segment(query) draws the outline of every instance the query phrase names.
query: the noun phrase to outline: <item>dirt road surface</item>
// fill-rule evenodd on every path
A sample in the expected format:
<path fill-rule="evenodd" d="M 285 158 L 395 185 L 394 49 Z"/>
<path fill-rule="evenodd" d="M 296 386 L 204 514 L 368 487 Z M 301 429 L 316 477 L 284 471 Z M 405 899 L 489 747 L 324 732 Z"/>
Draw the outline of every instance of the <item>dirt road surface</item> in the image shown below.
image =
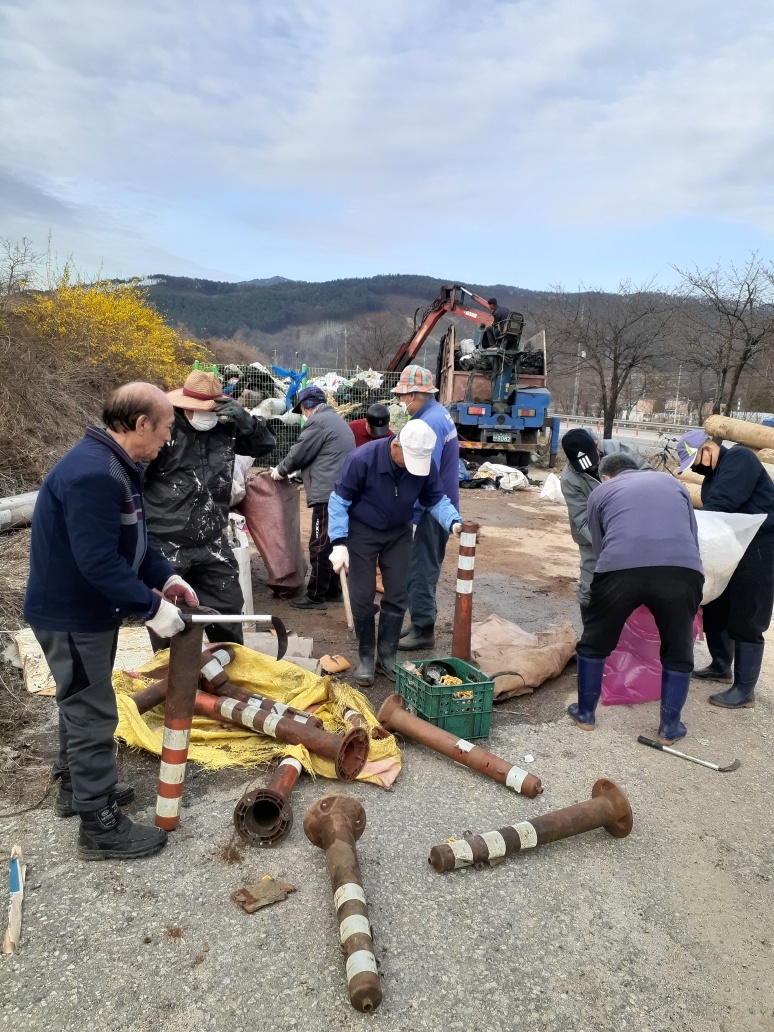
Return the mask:
<path fill-rule="evenodd" d="M 85 863 L 75 859 L 76 822 L 55 819 L 50 794 L 42 806 L 0 823 L 2 855 L 19 841 L 29 864 L 22 943 L 16 956 L 0 958 L 0 1015 L 8 1030 L 165 1032 L 370 1029 L 374 1032 L 437 1030 L 592 1032 L 596 1030 L 722 1032 L 765 1032 L 774 1028 L 774 914 L 772 886 L 774 647 L 770 650 L 755 709 L 729 713 L 707 706 L 708 686 L 695 681 L 684 713 L 687 751 L 724 764 L 737 756 L 743 764 L 734 774 L 719 774 L 640 746 L 635 739 L 657 729 L 658 704 L 600 708 L 594 733 L 579 731 L 564 713 L 573 692 L 575 665 L 533 694 L 496 706 L 488 748 L 542 776 L 545 794 L 529 800 L 409 742 L 405 745 L 404 768 L 392 791 L 302 779 L 292 798 L 296 824 L 284 845 L 262 853 L 233 841 L 232 808 L 250 778 L 242 772 L 205 773 L 189 767 L 181 825 L 161 855 L 134 862 Z M 462 512 L 485 527 L 476 562 L 474 615 L 499 614 L 533 631 L 577 616 L 573 595 L 577 561 L 562 505 L 540 501 L 535 489 L 509 496 L 496 492 L 463 492 Z M 301 828 L 305 808 L 319 796 L 340 790 L 362 801 L 369 822 L 358 848 L 383 986 L 383 1006 L 370 1017 L 355 1013 L 349 1003 L 324 855 L 308 843 Z M 468 829 L 483 832 L 588 798 L 596 778 L 612 777 L 627 793 L 635 816 L 631 836 L 619 841 L 599 830 L 511 858 L 496 868 L 437 875 L 426 862 L 431 847 Z M 256 608 L 275 611 L 292 629 L 315 638 L 315 655 L 337 651 L 356 659 L 340 606 L 302 615 L 284 603 L 272 603 L 255 559 Z M 299 888 L 286 901 L 247 917 L 229 900 L 230 892 L 269 873 Z M 131 816 L 152 820 L 157 760 L 120 750 L 120 771 L 138 790 Z M 451 545 L 441 582 L 437 655 L 449 655 L 457 550 Z M 33 700 L 40 717 L 29 733 L 30 752 L 43 757 L 54 748 L 54 712 L 51 700 Z M 376 707 L 391 689 L 381 678 L 370 695 Z M 46 787 L 40 764 L 28 775 Z"/>

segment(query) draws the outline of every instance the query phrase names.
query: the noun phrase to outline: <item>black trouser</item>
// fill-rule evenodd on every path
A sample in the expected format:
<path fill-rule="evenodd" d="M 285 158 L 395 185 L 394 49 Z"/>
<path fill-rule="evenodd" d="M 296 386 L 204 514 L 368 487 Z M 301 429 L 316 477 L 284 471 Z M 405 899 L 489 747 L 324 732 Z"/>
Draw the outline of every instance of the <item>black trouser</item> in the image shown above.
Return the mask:
<path fill-rule="evenodd" d="M 72 782 L 73 808 L 76 812 L 94 812 L 108 805 L 110 795 L 116 791 L 117 771 L 114 752 L 114 736 L 118 720 L 117 708 L 112 685 L 112 672 L 118 640 L 118 630 L 87 633 L 32 629 L 40 644 L 56 685 L 56 698 L 59 710 L 59 753 L 52 770 L 53 777 Z"/>
<path fill-rule="evenodd" d="M 725 631 L 731 639 L 749 643 L 764 644 L 764 634 L 770 623 L 774 606 L 774 543 L 758 545 L 753 541 L 744 554 L 725 590 L 718 598 L 703 607 L 703 626 L 706 634 L 718 634 Z"/>
<path fill-rule="evenodd" d="M 376 568 L 377 560 L 382 576 L 384 590 L 380 604 L 381 612 L 403 617 L 407 604 L 407 573 L 412 540 L 412 527 L 411 523 L 387 530 L 378 530 L 350 518 L 347 542 L 349 557 L 349 589 L 354 620 L 372 618 L 379 608 L 374 602 L 376 590 Z"/>
<path fill-rule="evenodd" d="M 324 601 L 327 595 L 337 595 L 335 582 L 332 588 L 333 572 L 330 560 L 332 547 L 328 531 L 328 502 L 312 504 L 312 518 L 309 544 L 310 566 L 310 575 L 307 587 L 307 598 L 320 602 Z"/>
<path fill-rule="evenodd" d="M 239 579 L 239 567 L 235 556 L 225 537 L 204 545 L 192 547 L 179 547 L 154 538 L 154 543 L 173 566 L 176 573 L 188 582 L 197 594 L 200 604 L 222 613 L 240 614 L 245 603 Z M 209 642 L 232 642 L 243 644 L 242 624 L 212 624 L 204 627 Z M 169 639 L 162 639 L 149 630 L 152 647 L 156 651 L 169 646 Z"/>
<path fill-rule="evenodd" d="M 704 578 L 701 573 L 687 568 L 663 566 L 636 568 L 595 574 L 592 581 L 589 604 L 584 617 L 584 630 L 577 648 L 578 655 L 592 659 L 606 659 L 615 648 L 626 620 L 641 605 L 647 606 L 653 616 L 661 638 L 660 657 L 663 668 L 690 673 L 693 669 L 693 622 L 701 602 Z"/>

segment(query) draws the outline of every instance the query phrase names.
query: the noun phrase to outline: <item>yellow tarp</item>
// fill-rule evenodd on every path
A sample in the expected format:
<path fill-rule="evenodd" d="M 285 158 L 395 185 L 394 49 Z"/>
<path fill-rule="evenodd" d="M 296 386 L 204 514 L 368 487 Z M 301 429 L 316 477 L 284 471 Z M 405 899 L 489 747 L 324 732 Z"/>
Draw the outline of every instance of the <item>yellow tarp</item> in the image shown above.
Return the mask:
<path fill-rule="evenodd" d="M 332 681 L 330 677 L 320 677 L 289 662 L 277 660 L 235 644 L 235 658 L 227 667 L 230 683 L 303 710 L 315 707 L 314 712 L 329 732 L 340 733 L 349 728 L 342 715 L 346 709 L 353 709 L 362 714 L 370 728 L 378 724 L 365 696 L 346 684 Z M 306 747 L 288 745 L 246 729 L 194 716 L 188 754 L 189 759 L 211 770 L 234 766 L 254 767 L 284 756 L 296 757 L 309 774 L 335 779 L 333 762 L 307 752 Z M 135 747 L 160 756 L 163 726 L 163 707 L 158 707 L 141 716 L 131 699 L 132 695 L 165 674 L 156 672 L 168 664 L 168 651 L 163 651 L 131 675 L 120 671 L 113 673 L 113 686 L 116 693 L 119 717 L 116 737 Z M 368 763 L 358 778 L 388 788 L 396 778 L 401 766 L 401 753 L 393 737 L 369 741 Z"/>

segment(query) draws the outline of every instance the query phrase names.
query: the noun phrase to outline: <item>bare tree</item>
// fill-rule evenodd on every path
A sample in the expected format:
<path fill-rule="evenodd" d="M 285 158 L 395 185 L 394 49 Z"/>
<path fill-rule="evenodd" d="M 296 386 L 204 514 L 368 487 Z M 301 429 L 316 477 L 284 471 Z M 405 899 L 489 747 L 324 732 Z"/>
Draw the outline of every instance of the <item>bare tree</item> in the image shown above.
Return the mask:
<path fill-rule="evenodd" d="M 5 307 L 10 299 L 21 292 L 29 286 L 35 275 L 35 268 L 40 262 L 43 256 L 35 252 L 31 241 L 24 236 L 20 241 L 14 241 L 9 238 L 0 238 L 0 308 Z"/>
<path fill-rule="evenodd" d="M 380 370 L 385 369 L 407 335 L 408 322 L 390 311 L 366 314 L 351 326 L 348 333 L 348 349 L 349 365 L 356 363 L 360 366 Z"/>
<path fill-rule="evenodd" d="M 688 360 L 695 368 L 709 372 L 714 380 L 712 412 L 729 414 L 733 412 L 742 373 L 774 345 L 774 267 L 764 262 L 753 252 L 741 268 L 732 264 L 727 271 L 719 265 L 706 270 L 685 271 L 674 267 L 683 279 L 683 323 L 685 327 L 685 353 Z"/>
<path fill-rule="evenodd" d="M 628 400 L 626 389 L 635 371 L 647 372 L 661 361 L 665 352 L 666 330 L 676 308 L 672 296 L 657 291 L 652 282 L 638 287 L 625 280 L 614 294 L 596 290 L 571 293 L 556 288 L 541 307 L 540 318 L 551 344 L 550 352 L 565 370 L 571 369 L 576 375 L 589 374 L 598 390 L 605 437 L 611 436 L 618 409 Z"/>

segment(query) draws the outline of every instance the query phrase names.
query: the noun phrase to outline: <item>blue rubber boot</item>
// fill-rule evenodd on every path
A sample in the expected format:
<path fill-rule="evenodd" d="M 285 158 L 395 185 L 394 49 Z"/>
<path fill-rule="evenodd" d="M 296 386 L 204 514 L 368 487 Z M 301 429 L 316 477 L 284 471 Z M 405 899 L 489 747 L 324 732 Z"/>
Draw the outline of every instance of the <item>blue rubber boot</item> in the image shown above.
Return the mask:
<path fill-rule="evenodd" d="M 685 736 L 687 732 L 685 726 L 680 721 L 681 711 L 687 698 L 691 676 L 691 672 L 680 672 L 668 669 L 662 667 L 661 690 L 660 721 L 658 733 L 658 741 L 662 744 L 669 745 Z"/>
<path fill-rule="evenodd" d="M 693 671 L 693 678 L 714 680 L 719 682 L 731 684 L 733 679 L 732 672 L 732 665 L 734 657 L 734 644 L 725 630 L 718 632 L 706 632 L 706 643 L 711 656 L 711 663 L 706 667 Z"/>
<path fill-rule="evenodd" d="M 578 727 L 584 730 L 593 730 L 595 726 L 595 710 L 601 694 L 603 676 L 605 663 L 605 659 L 592 659 L 578 654 L 577 658 L 578 672 L 578 703 L 573 703 L 567 708 L 567 712 L 576 723 Z"/>
<path fill-rule="evenodd" d="M 731 688 L 724 692 L 710 696 L 709 702 L 714 705 L 726 708 L 753 708 L 755 704 L 754 690 L 760 673 L 764 650 L 764 644 L 736 641 L 735 646 L 734 671 L 734 680 Z"/>

